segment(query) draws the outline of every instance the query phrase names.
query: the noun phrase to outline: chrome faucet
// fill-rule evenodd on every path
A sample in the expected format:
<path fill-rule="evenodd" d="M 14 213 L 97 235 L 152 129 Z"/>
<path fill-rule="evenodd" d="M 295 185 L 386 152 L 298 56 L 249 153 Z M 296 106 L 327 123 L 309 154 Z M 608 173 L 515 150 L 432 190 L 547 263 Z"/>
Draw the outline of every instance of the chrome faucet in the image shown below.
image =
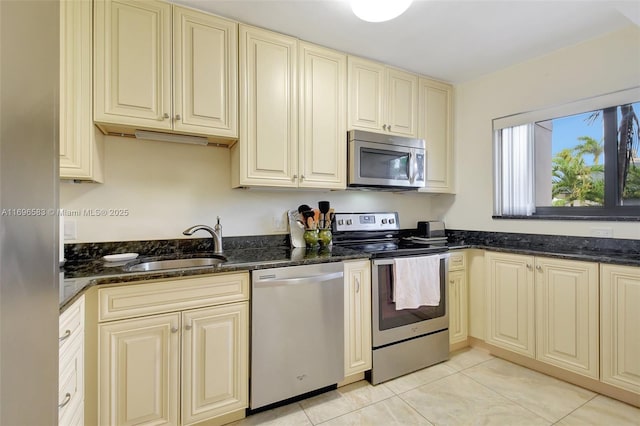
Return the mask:
<path fill-rule="evenodd" d="M 213 238 L 214 246 L 214 254 L 223 254 L 222 239 L 222 227 L 220 224 L 220 218 L 218 215 L 216 225 L 212 228 L 206 225 L 196 225 L 189 228 L 182 232 L 185 235 L 190 236 L 194 233 L 199 230 L 203 230 L 209 232 Z"/>

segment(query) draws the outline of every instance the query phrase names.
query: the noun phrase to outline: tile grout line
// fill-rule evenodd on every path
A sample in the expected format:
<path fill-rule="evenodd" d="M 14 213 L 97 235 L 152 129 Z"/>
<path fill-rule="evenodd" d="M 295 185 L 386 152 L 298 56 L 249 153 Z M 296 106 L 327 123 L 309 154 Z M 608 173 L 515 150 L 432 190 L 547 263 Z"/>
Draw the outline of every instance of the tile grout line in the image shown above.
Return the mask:
<path fill-rule="evenodd" d="M 542 420 L 550 422 L 550 425 L 554 425 L 556 421 L 547 419 L 539 414 L 526 407 L 522 405 L 516 401 L 505 395 L 504 395 L 496 390 L 492 389 L 486 385 L 482 383 L 470 376 L 461 371 L 460 373 L 464 375 L 467 378 L 473 381 L 483 387 L 505 399 L 510 402 L 522 408 L 531 413 L 538 418 L 542 419 Z"/>
<path fill-rule="evenodd" d="M 595 395 L 591 398 L 589 399 L 579 406 L 575 408 L 575 409 L 568 413 L 557 421 L 553 423 L 554 425 L 557 424 L 572 414 L 576 411 L 583 407 L 590 402 L 599 396 L 601 394 L 595 393 Z"/>

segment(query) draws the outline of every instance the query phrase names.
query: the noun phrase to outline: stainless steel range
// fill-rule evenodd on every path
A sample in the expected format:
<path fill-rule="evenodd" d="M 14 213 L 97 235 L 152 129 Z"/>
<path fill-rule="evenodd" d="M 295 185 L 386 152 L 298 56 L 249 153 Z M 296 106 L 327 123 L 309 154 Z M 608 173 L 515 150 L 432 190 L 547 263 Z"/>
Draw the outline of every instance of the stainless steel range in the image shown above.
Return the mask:
<path fill-rule="evenodd" d="M 398 214 L 394 212 L 380 213 L 337 213 L 334 222 L 334 244 L 369 253 L 372 258 L 372 321 L 373 365 L 371 373 L 368 377 L 372 384 L 377 384 L 446 360 L 449 352 L 449 322 L 447 306 L 447 292 L 448 250 L 445 238 L 426 239 L 407 236 L 399 227 Z M 435 264 L 438 269 L 422 279 L 431 279 L 437 281 L 425 283 L 439 293 L 439 303 L 405 309 L 398 309 L 395 296 L 400 285 L 407 285 L 405 276 L 396 273 L 401 258 L 414 258 L 418 269 L 425 263 Z"/>

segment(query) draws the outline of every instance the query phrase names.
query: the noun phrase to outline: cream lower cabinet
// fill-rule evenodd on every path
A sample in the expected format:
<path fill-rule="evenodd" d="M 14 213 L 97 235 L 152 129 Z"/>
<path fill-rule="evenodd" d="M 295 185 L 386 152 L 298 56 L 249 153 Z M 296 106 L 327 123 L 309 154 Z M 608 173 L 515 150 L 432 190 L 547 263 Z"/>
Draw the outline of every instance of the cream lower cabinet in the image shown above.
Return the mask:
<path fill-rule="evenodd" d="M 600 270 L 601 283 L 600 294 L 601 310 L 600 314 L 601 340 L 601 381 L 614 386 L 640 394 L 640 267 L 603 264 Z"/>
<path fill-rule="evenodd" d="M 99 291 L 99 360 L 99 425 L 157 424 L 189 425 L 207 421 L 222 423 L 243 417 L 248 403 L 248 274 L 222 274 L 206 277 L 106 288 Z M 135 318 L 104 320 L 130 316 Z"/>
<path fill-rule="evenodd" d="M 60 315 L 59 322 L 59 385 L 58 408 L 58 424 L 64 426 L 80 426 L 84 424 L 84 357 L 85 305 L 84 296 L 82 296 L 70 306 Z"/>
<path fill-rule="evenodd" d="M 449 262 L 448 285 L 449 332 L 449 339 L 451 344 L 466 342 L 468 337 L 468 306 L 467 285 L 466 254 L 464 251 L 454 251 L 450 253 Z"/>
<path fill-rule="evenodd" d="M 371 369 L 372 365 L 371 306 L 371 268 L 369 260 L 344 261 L 345 291 L 344 295 L 345 337 L 345 377 Z"/>
<path fill-rule="evenodd" d="M 454 160 L 452 128 L 453 116 L 453 86 L 424 78 L 420 78 L 418 85 L 419 94 L 418 99 L 418 138 L 424 139 L 426 143 L 427 157 L 426 177 L 425 188 L 421 188 L 419 192 L 440 193 L 454 193 Z"/>
<path fill-rule="evenodd" d="M 486 339 L 488 343 L 596 379 L 599 375 L 598 284 L 597 263 L 491 252 L 485 254 L 486 270 L 486 300 L 487 304 Z"/>

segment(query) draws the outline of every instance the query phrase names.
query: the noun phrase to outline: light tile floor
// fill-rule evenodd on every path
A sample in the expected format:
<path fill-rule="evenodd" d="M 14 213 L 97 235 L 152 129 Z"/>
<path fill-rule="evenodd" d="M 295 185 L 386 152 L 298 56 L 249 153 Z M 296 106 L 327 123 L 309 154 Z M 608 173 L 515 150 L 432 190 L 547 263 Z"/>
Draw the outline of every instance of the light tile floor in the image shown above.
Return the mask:
<path fill-rule="evenodd" d="M 640 409 L 497 358 L 477 347 L 454 353 L 448 361 L 376 386 L 362 381 L 298 402 L 253 415 L 232 424 L 236 426 L 257 425 L 297 426 L 312 425 L 334 426 L 343 425 L 498 425 L 621 426 L 640 426 Z"/>

